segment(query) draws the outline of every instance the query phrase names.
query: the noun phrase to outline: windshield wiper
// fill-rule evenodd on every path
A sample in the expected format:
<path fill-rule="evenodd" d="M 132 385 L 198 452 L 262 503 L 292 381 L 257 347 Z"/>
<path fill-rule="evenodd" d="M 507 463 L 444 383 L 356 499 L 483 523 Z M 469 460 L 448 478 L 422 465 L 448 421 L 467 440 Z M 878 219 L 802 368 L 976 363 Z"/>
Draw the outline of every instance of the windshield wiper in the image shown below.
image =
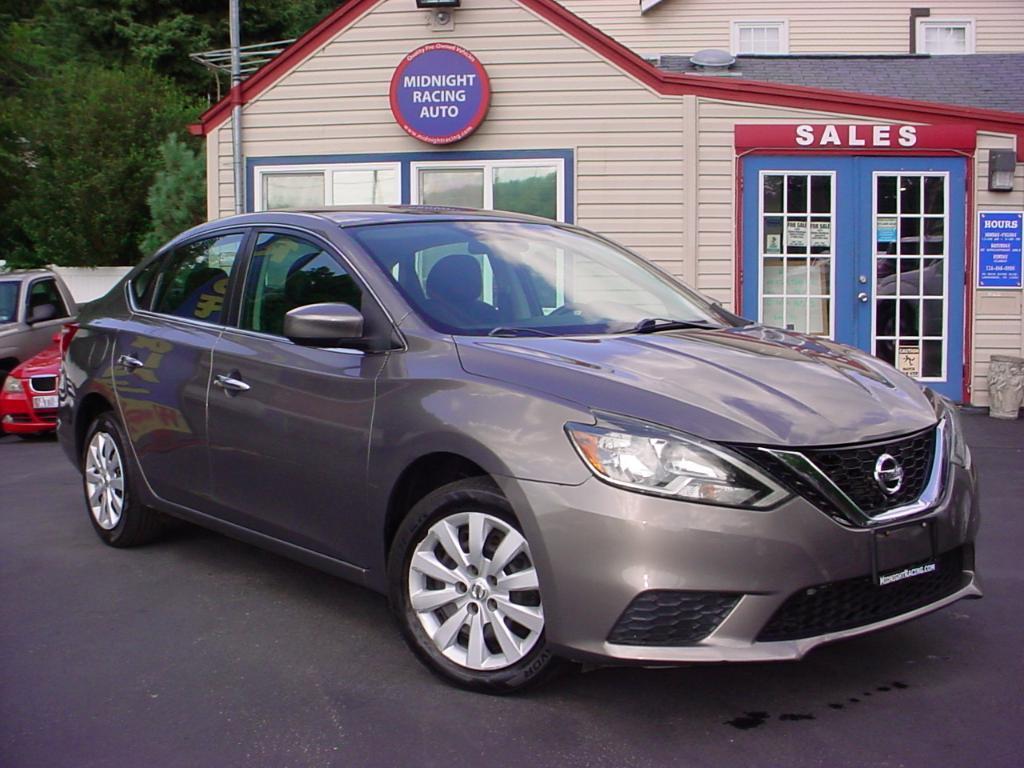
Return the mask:
<path fill-rule="evenodd" d="M 624 332 L 643 334 L 662 331 L 688 329 L 722 329 L 722 325 L 705 320 L 677 320 L 661 318 L 644 318 L 636 323 L 631 329 L 628 329 Z"/>
<path fill-rule="evenodd" d="M 500 337 L 535 336 L 540 336 L 551 337 L 556 335 L 556 334 L 535 328 L 523 327 L 499 326 L 490 331 L 487 335 L 492 337 L 496 336 Z"/>

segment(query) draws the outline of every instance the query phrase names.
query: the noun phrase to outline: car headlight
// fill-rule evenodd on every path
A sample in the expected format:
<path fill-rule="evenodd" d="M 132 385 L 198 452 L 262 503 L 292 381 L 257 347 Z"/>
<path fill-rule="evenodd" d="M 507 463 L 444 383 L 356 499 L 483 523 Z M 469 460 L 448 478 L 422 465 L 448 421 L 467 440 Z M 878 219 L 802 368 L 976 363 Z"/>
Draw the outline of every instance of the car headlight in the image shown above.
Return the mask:
<path fill-rule="evenodd" d="M 16 393 L 20 394 L 22 391 L 22 387 L 21 380 L 12 375 L 8 375 L 4 381 L 3 388 L 3 392 L 8 393 Z"/>
<path fill-rule="evenodd" d="M 785 499 L 790 494 L 737 455 L 709 442 L 647 423 L 619 417 L 602 416 L 596 425 L 567 423 L 566 431 L 581 457 L 598 477 L 612 484 L 634 490 L 697 502 L 738 507 L 767 508 Z"/>
<path fill-rule="evenodd" d="M 956 405 L 943 396 L 933 393 L 932 401 L 936 411 L 936 415 L 945 423 L 946 446 L 947 454 L 954 463 L 967 469 L 971 468 L 972 456 L 966 441 L 960 413 Z"/>

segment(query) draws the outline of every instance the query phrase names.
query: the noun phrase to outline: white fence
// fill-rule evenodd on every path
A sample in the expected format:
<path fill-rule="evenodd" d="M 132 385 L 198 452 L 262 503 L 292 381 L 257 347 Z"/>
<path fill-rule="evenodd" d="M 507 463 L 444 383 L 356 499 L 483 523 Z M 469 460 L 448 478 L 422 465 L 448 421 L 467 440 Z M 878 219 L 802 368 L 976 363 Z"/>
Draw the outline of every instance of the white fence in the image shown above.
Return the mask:
<path fill-rule="evenodd" d="M 59 275 L 67 285 L 77 303 L 82 304 L 98 298 L 106 293 L 126 274 L 130 271 L 131 267 L 67 267 L 51 266 L 50 268 Z"/>

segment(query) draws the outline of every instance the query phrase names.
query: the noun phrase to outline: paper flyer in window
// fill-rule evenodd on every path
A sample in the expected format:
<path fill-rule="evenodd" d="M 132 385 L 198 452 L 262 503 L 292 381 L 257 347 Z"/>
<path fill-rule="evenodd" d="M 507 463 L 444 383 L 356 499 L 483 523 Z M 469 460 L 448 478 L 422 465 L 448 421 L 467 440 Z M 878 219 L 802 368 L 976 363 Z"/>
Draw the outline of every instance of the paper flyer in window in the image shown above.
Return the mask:
<path fill-rule="evenodd" d="M 794 248 L 804 250 L 807 246 L 807 220 L 789 220 L 787 223 L 787 248 L 792 249 Z"/>
<path fill-rule="evenodd" d="M 830 249 L 832 240 L 832 226 L 830 221 L 812 221 L 810 224 L 810 245 L 812 249 L 820 249 L 816 252 L 826 251 Z"/>
<path fill-rule="evenodd" d="M 881 216 L 877 218 L 876 227 L 876 238 L 878 243 L 895 243 L 897 240 L 897 217 L 893 216 Z"/>
<path fill-rule="evenodd" d="M 897 361 L 897 369 L 902 373 L 913 378 L 918 378 L 921 374 L 921 351 L 919 345 L 905 345 L 901 344 L 898 348 Z"/>

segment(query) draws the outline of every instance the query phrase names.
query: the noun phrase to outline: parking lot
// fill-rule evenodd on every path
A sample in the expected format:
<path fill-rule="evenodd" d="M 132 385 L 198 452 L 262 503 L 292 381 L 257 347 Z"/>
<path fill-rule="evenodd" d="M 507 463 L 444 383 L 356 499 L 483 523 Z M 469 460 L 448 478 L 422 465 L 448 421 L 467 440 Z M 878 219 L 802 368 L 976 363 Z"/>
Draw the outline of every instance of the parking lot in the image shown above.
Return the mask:
<path fill-rule="evenodd" d="M 447 766 L 463 765 L 530 766 L 1019 766 L 1024 752 L 1024 621 L 1019 547 L 1024 543 L 1024 421 L 999 422 L 973 414 L 965 419 L 983 484 L 983 528 L 977 555 L 987 595 L 888 631 L 816 650 L 804 662 L 663 669 L 603 669 L 566 676 L 529 695 L 496 699 L 451 689 L 432 677 L 404 647 L 381 597 L 308 568 L 200 529 L 185 526 L 157 545 L 123 552 L 104 547 L 93 533 L 83 505 L 78 475 L 55 443 L 0 439 L 0 766 Z"/>

